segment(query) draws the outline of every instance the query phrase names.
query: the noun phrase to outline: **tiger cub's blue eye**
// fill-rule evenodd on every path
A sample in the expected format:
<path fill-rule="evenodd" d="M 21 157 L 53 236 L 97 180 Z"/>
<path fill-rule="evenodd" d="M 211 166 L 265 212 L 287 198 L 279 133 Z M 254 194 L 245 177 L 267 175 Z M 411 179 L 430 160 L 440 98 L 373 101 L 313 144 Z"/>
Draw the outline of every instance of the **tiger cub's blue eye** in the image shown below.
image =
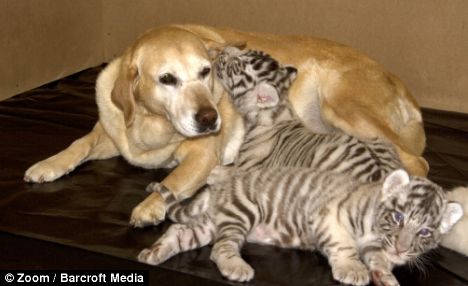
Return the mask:
<path fill-rule="evenodd" d="M 425 237 L 427 237 L 431 235 L 431 231 L 430 230 L 426 228 L 422 228 L 419 232 L 419 235 Z"/>
<path fill-rule="evenodd" d="M 397 224 L 401 224 L 404 220 L 404 215 L 402 213 L 398 212 L 394 212 L 393 214 L 393 218 L 394 220 Z"/>

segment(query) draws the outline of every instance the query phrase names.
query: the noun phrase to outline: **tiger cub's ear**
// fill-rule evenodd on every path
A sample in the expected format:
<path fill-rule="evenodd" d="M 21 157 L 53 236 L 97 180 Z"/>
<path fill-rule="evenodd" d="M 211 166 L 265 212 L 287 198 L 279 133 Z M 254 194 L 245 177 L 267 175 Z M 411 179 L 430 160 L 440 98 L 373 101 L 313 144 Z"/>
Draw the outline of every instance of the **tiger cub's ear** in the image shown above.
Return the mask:
<path fill-rule="evenodd" d="M 279 92 L 283 92 L 291 86 L 297 76 L 297 69 L 292 66 L 285 66 L 280 68 L 279 73 L 280 71 L 281 80 L 276 83 L 276 88 L 272 85 L 265 82 L 260 82 L 255 88 L 252 92 L 256 94 L 257 98 L 257 106 L 260 108 L 267 108 L 277 106 L 280 100 L 280 96 Z"/>
<path fill-rule="evenodd" d="M 399 169 L 394 171 L 387 176 L 384 181 L 382 188 L 382 201 L 386 200 L 397 192 L 401 190 L 401 188 L 408 184 L 410 180 L 408 173 L 404 170 L 403 169 Z"/>
<path fill-rule="evenodd" d="M 283 67 L 287 75 L 287 81 L 288 87 L 293 83 L 297 76 L 298 70 L 294 66 L 288 65 Z"/>
<path fill-rule="evenodd" d="M 258 107 L 261 108 L 266 108 L 273 107 L 277 105 L 279 101 L 279 95 L 276 89 L 276 88 L 269 84 L 264 82 L 261 82 L 251 91 L 248 92 L 253 94 L 252 95 L 256 96 L 256 102 Z"/>
<path fill-rule="evenodd" d="M 277 83 L 281 93 L 285 92 L 286 89 L 287 91 L 295 80 L 297 76 L 298 71 L 295 67 L 290 65 L 285 65 L 287 66 L 281 66 L 280 70 L 279 71 L 281 76 L 281 80 Z"/>

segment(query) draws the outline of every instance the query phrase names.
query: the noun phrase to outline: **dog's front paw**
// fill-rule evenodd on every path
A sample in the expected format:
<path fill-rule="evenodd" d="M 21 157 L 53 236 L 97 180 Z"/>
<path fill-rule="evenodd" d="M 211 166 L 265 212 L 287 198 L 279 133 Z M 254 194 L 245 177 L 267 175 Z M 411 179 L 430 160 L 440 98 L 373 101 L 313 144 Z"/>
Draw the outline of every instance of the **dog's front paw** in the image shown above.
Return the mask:
<path fill-rule="evenodd" d="M 62 176 L 68 173 L 72 170 L 72 167 L 64 165 L 54 160 L 47 159 L 37 163 L 32 166 L 25 172 L 24 177 L 24 181 L 34 183 L 41 183 L 53 181 Z"/>
<path fill-rule="evenodd" d="M 165 217 L 166 211 L 166 206 L 164 201 L 159 193 L 154 192 L 142 202 L 134 208 L 131 215 L 130 223 L 132 226 L 141 228 L 150 225 L 156 225 L 163 221 Z"/>
<path fill-rule="evenodd" d="M 334 279 L 340 282 L 345 284 L 358 285 L 366 285 L 370 282 L 369 272 L 367 268 L 364 264 L 359 261 L 354 261 L 350 262 L 336 265 L 332 265 L 332 272 Z"/>

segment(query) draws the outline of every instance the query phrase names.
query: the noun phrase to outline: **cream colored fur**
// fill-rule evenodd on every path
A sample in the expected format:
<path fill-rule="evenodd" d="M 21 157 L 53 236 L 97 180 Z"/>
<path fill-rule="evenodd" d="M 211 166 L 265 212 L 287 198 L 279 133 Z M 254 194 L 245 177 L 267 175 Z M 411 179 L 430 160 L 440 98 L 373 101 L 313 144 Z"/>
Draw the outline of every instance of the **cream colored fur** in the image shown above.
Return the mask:
<path fill-rule="evenodd" d="M 451 229 L 449 233 L 445 235 L 442 241 L 442 246 L 446 247 L 468 256 L 468 187 L 459 187 L 448 193 L 448 199 L 452 201 L 459 202 L 462 206 L 464 210 L 464 214 L 461 220 Z"/>

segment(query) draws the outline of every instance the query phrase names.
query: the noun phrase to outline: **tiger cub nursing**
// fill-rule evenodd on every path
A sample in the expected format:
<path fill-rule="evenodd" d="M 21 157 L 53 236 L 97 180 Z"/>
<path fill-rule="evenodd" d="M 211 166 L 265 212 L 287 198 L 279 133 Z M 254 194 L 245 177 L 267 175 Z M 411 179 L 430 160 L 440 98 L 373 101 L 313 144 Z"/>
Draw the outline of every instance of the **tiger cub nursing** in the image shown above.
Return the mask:
<path fill-rule="evenodd" d="M 224 183 L 210 186 L 201 191 L 187 202 L 169 207 L 168 217 L 176 222 L 150 248 L 142 250 L 138 257 L 139 261 L 158 265 L 178 253 L 214 243 L 210 257 L 215 262 L 223 276 L 236 281 L 247 281 L 253 278 L 254 270 L 240 255 L 241 248 L 246 240 L 250 242 L 314 250 L 318 250 L 328 258 L 334 279 L 346 284 L 363 285 L 369 283 L 371 273 L 375 282 L 384 285 L 399 285 L 391 271 L 392 267 L 414 259 L 424 252 L 437 246 L 442 236 L 463 216 L 460 204 L 447 202 L 444 191 L 437 185 L 424 178 L 411 177 L 403 170 L 397 170 L 388 175 L 384 181 L 364 184 L 350 179 L 345 175 L 331 171 L 320 172 L 307 168 L 287 168 L 259 169 L 234 177 Z"/>
<path fill-rule="evenodd" d="M 362 285 L 369 283 L 370 273 L 376 282 L 386 285 L 399 285 L 391 271 L 394 264 L 402 264 L 437 246 L 441 235 L 460 219 L 462 212 L 460 204 L 448 203 L 441 188 L 424 178 L 411 177 L 403 170 L 392 171 L 401 165 L 392 147 L 379 140 L 362 141 L 344 134 L 326 135 L 314 134 L 305 129 L 293 112 L 285 95 L 297 72 L 291 67 L 283 67 L 264 53 L 252 51 L 227 50 L 224 54 L 235 53 L 234 57 L 224 58 L 222 53 L 215 65 L 218 76 L 231 94 L 232 100 L 246 121 L 247 133 L 232 177 L 219 184 L 211 185 L 183 203 L 168 207 L 168 217 L 178 223 L 171 226 L 166 233 L 149 248 L 139 254 L 138 259 L 149 264 L 159 264 L 178 253 L 214 243 L 211 258 L 224 276 L 232 280 L 245 281 L 252 279 L 255 271 L 241 258 L 240 251 L 245 241 L 288 247 L 319 250 L 328 258 L 334 279 L 347 284 Z M 298 168 L 293 166 L 304 166 L 313 168 Z"/>
<path fill-rule="evenodd" d="M 288 89 L 296 77 L 297 71 L 293 66 L 283 66 L 267 54 L 260 51 L 242 51 L 234 47 L 229 47 L 220 53 L 214 63 L 214 69 L 219 80 L 230 95 L 231 101 L 237 110 L 243 118 L 246 131 L 239 153 L 232 167 L 222 166 L 216 167 L 208 179 L 209 184 L 218 183 L 230 177 L 236 172 L 247 172 L 260 166 L 264 168 L 277 166 L 310 167 L 319 170 L 332 170 L 342 173 L 348 173 L 352 177 L 362 182 L 370 182 L 380 180 L 391 171 L 402 167 L 395 149 L 383 139 L 370 139 L 362 140 L 340 132 L 329 134 L 320 134 L 314 133 L 307 128 L 296 114 L 288 99 Z"/>

